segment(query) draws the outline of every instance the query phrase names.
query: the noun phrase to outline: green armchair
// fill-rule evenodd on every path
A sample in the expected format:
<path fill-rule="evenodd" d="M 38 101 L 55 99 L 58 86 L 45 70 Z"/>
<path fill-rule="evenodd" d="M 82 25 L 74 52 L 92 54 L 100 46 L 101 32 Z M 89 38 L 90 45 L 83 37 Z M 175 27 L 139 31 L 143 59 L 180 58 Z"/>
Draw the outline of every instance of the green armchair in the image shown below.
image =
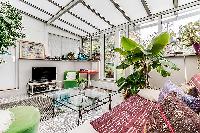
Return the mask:
<path fill-rule="evenodd" d="M 64 89 L 72 88 L 77 87 L 78 87 L 79 72 L 80 71 L 65 71 L 64 74 L 64 82 L 63 80 L 64 85 Z"/>

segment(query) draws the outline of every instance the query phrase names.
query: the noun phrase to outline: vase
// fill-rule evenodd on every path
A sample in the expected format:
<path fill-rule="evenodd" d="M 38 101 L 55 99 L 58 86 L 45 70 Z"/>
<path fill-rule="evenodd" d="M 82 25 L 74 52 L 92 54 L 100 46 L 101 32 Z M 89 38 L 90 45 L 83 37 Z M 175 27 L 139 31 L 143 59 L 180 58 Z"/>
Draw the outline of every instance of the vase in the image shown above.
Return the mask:
<path fill-rule="evenodd" d="M 84 84 L 86 83 L 81 83 L 79 86 L 80 91 L 81 90 L 84 90 L 86 85 Z"/>
<path fill-rule="evenodd" d="M 196 54 L 198 54 L 199 56 L 200 52 L 200 44 L 198 43 L 194 43 L 193 46 L 194 50 L 195 48 Z"/>

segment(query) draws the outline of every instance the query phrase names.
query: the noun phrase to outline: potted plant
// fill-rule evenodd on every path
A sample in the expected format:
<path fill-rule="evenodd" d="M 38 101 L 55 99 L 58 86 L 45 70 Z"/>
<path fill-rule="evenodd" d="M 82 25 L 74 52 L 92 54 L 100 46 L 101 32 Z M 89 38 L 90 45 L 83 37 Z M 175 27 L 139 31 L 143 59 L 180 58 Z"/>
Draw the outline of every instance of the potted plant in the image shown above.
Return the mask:
<path fill-rule="evenodd" d="M 87 80 L 86 78 L 79 78 L 78 81 L 79 89 L 81 90 L 85 89 Z"/>
<path fill-rule="evenodd" d="M 24 38 L 25 36 L 22 32 L 22 17 L 20 13 L 17 9 L 13 7 L 7 2 L 1 2 L 0 7 L 0 53 L 1 55 L 6 54 L 8 54 L 9 48 L 13 46 L 16 46 L 16 40 L 18 40 L 20 38 Z M 0 63 L 4 62 L 3 59 L 0 59 Z"/>
<path fill-rule="evenodd" d="M 165 32 L 153 38 L 150 44 L 145 48 L 141 45 L 134 41 L 128 38 L 124 37 L 123 36 L 121 40 L 122 48 L 116 48 L 115 51 L 119 53 L 123 58 L 122 62 L 121 63 L 117 68 L 118 69 L 126 69 L 131 66 L 132 66 L 133 72 L 129 75 L 126 77 L 122 77 L 118 80 L 116 82 L 119 88 L 120 88 L 119 91 L 124 90 L 125 94 L 127 95 L 131 95 L 135 94 L 141 89 L 150 87 L 149 82 L 149 74 L 152 70 L 156 70 L 159 73 L 164 77 L 170 76 L 170 71 L 169 73 L 168 69 L 179 70 L 176 66 L 176 65 L 172 63 L 163 57 L 163 53 L 164 49 L 167 45 L 169 43 L 170 37 L 169 33 Z"/>
<path fill-rule="evenodd" d="M 198 22 L 191 22 L 186 25 L 180 27 L 180 39 L 179 37 L 181 44 L 188 46 L 193 46 L 193 47 L 198 55 L 199 53 L 200 55 L 200 21 L 196 21 Z"/>
<path fill-rule="evenodd" d="M 75 60 L 75 53 L 73 52 L 69 52 L 66 56 L 67 60 Z"/>

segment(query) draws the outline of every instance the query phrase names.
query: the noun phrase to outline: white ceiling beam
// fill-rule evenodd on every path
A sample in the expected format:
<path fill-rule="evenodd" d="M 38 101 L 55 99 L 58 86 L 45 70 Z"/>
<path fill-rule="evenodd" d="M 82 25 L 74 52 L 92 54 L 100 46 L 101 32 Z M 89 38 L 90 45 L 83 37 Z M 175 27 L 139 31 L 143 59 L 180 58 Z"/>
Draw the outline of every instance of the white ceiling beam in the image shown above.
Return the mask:
<path fill-rule="evenodd" d="M 173 4 L 174 8 L 177 8 L 178 6 L 178 0 L 173 0 Z M 175 15 L 177 15 L 179 13 L 175 11 L 174 14 Z"/>
<path fill-rule="evenodd" d="M 62 9 L 57 12 L 56 15 L 55 15 L 47 21 L 47 24 L 51 24 L 53 22 L 61 16 L 72 8 L 80 2 L 80 0 L 73 0 Z"/>
<path fill-rule="evenodd" d="M 127 16 L 124 10 L 121 9 L 119 4 L 117 4 L 114 0 L 110 0 L 110 1 L 115 7 L 124 17 L 124 18 L 130 22 L 131 21 L 130 17 Z"/>
<path fill-rule="evenodd" d="M 148 16 L 151 16 L 152 14 L 150 10 L 146 1 L 145 0 L 141 0 L 141 2 Z"/>
<path fill-rule="evenodd" d="M 173 0 L 174 9 L 175 8 L 179 7 L 178 6 L 178 0 Z"/>
<path fill-rule="evenodd" d="M 89 10 L 92 12 L 101 19 L 105 22 L 112 27 L 114 27 L 113 23 L 112 25 L 111 22 L 105 19 L 105 17 L 104 17 L 94 9 L 92 8 L 87 4 L 86 3 L 84 0 L 80 0 L 83 5 Z"/>

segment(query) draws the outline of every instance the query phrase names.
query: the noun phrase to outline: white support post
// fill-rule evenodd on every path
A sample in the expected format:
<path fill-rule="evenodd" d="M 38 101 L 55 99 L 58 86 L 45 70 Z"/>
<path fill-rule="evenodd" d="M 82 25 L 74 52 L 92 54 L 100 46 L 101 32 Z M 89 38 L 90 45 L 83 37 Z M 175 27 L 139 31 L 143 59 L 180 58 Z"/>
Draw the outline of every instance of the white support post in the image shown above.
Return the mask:
<path fill-rule="evenodd" d="M 120 42 L 121 38 L 120 40 L 120 29 L 118 28 L 116 28 L 115 37 L 115 48 L 120 48 L 121 47 Z M 120 62 L 120 55 L 117 53 L 115 53 L 115 57 L 114 66 L 116 69 L 116 66 L 118 66 Z M 117 75 L 117 69 L 114 70 L 114 80 L 117 80 L 118 76 L 117 78 L 118 73 Z"/>
<path fill-rule="evenodd" d="M 105 40 L 104 36 L 105 38 L 104 34 L 101 34 L 100 37 L 100 45 L 101 43 L 100 50 L 100 66 L 99 64 L 100 68 L 100 80 L 103 80 L 104 78 L 104 40 Z"/>
<path fill-rule="evenodd" d="M 162 31 L 162 15 L 159 15 L 158 20 L 158 33 L 161 33 Z"/>

